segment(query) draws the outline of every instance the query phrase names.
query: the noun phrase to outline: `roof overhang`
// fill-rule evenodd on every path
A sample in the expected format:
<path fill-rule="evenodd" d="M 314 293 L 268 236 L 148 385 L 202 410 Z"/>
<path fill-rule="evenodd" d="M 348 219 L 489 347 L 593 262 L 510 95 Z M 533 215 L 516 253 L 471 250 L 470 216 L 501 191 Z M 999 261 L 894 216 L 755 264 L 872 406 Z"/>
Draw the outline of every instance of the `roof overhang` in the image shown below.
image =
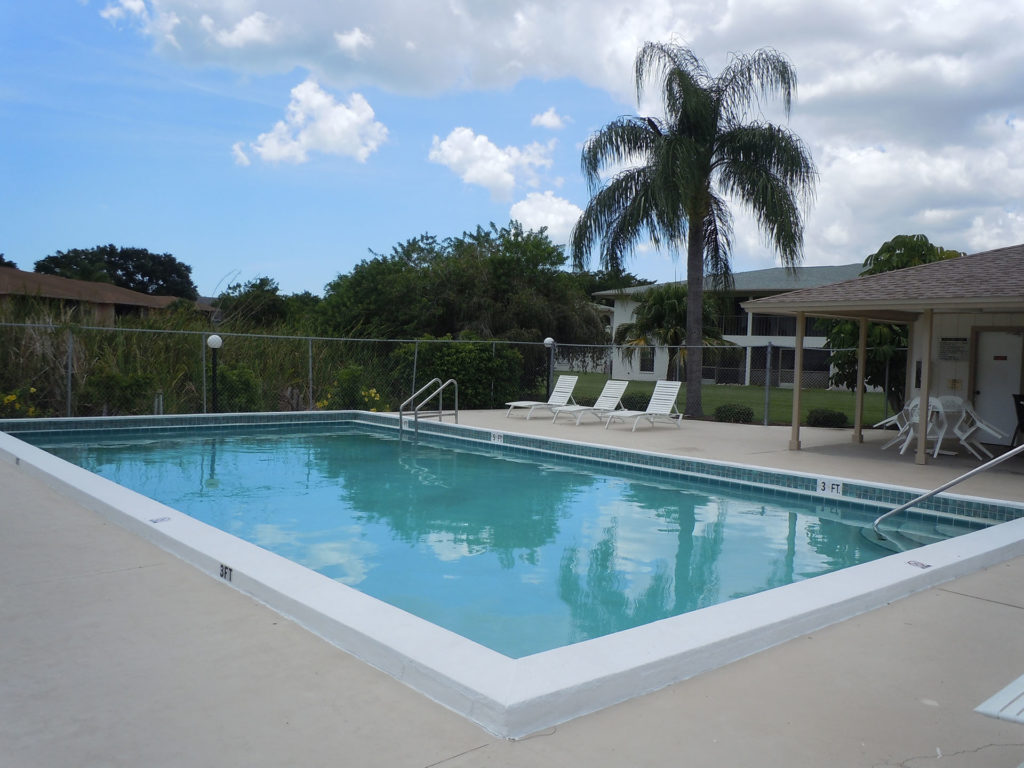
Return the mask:
<path fill-rule="evenodd" d="M 755 314 L 793 316 L 803 312 L 807 316 L 840 319 L 865 319 L 876 322 L 903 323 L 912 323 L 928 310 L 942 314 L 1024 313 L 1024 297 L 968 297 L 953 299 L 905 300 L 896 307 L 890 302 L 871 300 L 845 302 L 839 301 L 818 302 L 808 301 L 785 301 L 784 295 L 764 300 L 755 300 L 744 302 L 740 305 L 747 311 Z"/>

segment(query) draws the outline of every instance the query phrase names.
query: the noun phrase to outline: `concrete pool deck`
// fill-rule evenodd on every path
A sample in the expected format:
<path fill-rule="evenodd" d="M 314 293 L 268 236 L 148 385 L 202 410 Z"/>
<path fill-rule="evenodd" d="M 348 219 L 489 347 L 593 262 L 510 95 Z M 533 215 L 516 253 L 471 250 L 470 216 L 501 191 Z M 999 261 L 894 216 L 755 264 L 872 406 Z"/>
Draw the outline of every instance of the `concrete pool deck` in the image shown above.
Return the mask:
<path fill-rule="evenodd" d="M 56 494 L 9 464 L 0 463 L 0 750 L 5 765 L 342 765 L 365 766 L 674 765 L 842 766 L 853 765 L 1015 766 L 1024 761 L 1024 726 L 977 714 L 974 708 L 1024 673 L 1024 557 L 962 578 L 642 697 L 513 742 L 499 739 L 314 636 L 244 595 Z M 876 450 L 884 435 L 870 432 L 862 445 L 851 444 L 848 431 L 803 430 L 803 452 L 788 452 L 788 429 L 686 422 L 682 429 L 613 427 L 506 418 L 503 412 L 463 412 L 463 424 L 928 489 L 978 464 L 972 460 L 942 456 L 932 465 L 918 468 L 911 457 Z M 1024 462 L 1013 461 L 956 489 L 957 493 L 1024 501 Z"/>

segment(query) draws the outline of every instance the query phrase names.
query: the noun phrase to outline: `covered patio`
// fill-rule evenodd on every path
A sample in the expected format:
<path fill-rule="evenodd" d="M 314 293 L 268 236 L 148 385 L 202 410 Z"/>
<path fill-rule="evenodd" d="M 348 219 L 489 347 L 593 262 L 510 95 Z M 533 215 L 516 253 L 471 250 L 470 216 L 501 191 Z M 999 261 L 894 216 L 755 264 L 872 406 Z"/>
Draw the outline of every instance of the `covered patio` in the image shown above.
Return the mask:
<path fill-rule="evenodd" d="M 857 321 L 859 325 L 858 364 L 853 442 L 864 441 L 863 405 L 868 322 L 907 324 L 909 328 L 905 399 L 918 398 L 925 405 L 934 397 L 949 396 L 960 398 L 1007 437 L 1001 443 L 1008 446 L 1017 422 L 1011 395 L 1021 392 L 1024 373 L 1024 244 L 797 291 L 745 302 L 742 307 L 751 314 L 795 316 L 798 330 L 795 342 L 795 381 L 801 381 L 803 369 L 803 330 L 807 316 Z M 801 450 L 800 387 L 794 387 L 789 450 Z M 922 417 L 917 424 L 915 463 L 927 464 L 928 422 Z"/>

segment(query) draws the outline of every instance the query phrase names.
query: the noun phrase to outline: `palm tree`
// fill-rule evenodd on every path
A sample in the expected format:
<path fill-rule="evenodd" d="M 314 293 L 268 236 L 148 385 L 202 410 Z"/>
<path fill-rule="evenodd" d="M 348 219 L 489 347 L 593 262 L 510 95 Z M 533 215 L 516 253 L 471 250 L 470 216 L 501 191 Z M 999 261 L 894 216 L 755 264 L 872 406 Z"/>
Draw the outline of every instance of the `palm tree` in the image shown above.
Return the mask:
<path fill-rule="evenodd" d="M 599 240 L 602 268 L 620 267 L 624 256 L 645 239 L 674 250 L 686 245 L 689 301 L 686 328 L 686 413 L 701 417 L 702 330 L 701 325 L 705 272 L 716 283 L 728 284 L 732 226 L 727 197 L 738 201 L 753 214 L 766 239 L 787 266 L 796 266 L 802 258 L 803 227 L 800 204 L 811 200 L 817 175 L 810 152 L 796 134 L 758 116 L 748 119 L 764 98 L 780 96 L 787 117 L 797 78 L 787 58 L 772 49 L 761 49 L 750 55 L 736 55 L 716 78 L 689 49 L 677 45 L 647 42 L 637 55 L 635 70 L 638 102 L 649 77 L 660 81 L 663 117 L 624 116 L 612 121 L 589 139 L 582 153 L 582 169 L 593 196 L 572 232 L 571 245 L 575 267 L 582 268 Z M 624 166 L 605 183 L 601 174 Z"/>
<path fill-rule="evenodd" d="M 636 352 L 641 349 L 662 346 L 668 347 L 671 355 L 668 367 L 668 379 L 676 380 L 680 353 L 685 358 L 684 348 L 686 341 L 688 295 L 687 286 L 677 283 L 671 283 L 653 287 L 644 294 L 634 311 L 632 322 L 622 323 L 615 330 L 614 343 L 623 347 L 622 351 L 626 360 L 631 360 Z M 702 344 L 707 345 L 723 344 L 714 306 L 705 300 L 702 318 L 703 337 Z"/>

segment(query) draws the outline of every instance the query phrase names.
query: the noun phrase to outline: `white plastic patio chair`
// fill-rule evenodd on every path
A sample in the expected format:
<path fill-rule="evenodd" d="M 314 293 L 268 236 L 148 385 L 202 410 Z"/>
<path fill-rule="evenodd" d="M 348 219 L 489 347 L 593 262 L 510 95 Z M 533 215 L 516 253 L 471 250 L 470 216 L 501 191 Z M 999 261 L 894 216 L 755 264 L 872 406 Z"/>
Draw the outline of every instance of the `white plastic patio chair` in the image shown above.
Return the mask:
<path fill-rule="evenodd" d="M 681 427 L 682 416 L 676 408 L 675 401 L 681 387 L 681 382 L 657 381 L 646 411 L 626 410 L 618 410 L 607 413 L 606 430 L 612 421 L 633 419 L 633 432 L 641 420 L 646 418 L 652 425 L 659 420 L 669 421 L 677 427 Z"/>
<path fill-rule="evenodd" d="M 962 415 L 953 428 L 954 434 L 958 437 L 961 444 L 973 455 L 979 460 L 984 461 L 982 453 L 991 459 L 995 457 L 979 440 L 980 433 L 987 432 L 997 439 L 1001 439 L 1007 437 L 1004 433 L 980 419 L 970 405 L 964 404 Z"/>
<path fill-rule="evenodd" d="M 534 410 L 538 408 L 545 408 L 552 410 L 557 407 L 564 406 L 570 402 L 575 403 L 571 396 L 579 376 L 574 375 L 560 375 L 554 386 L 547 402 L 539 401 L 514 401 L 505 403 L 509 408 L 506 414 L 508 418 L 514 408 L 530 408 L 525 419 L 529 420 Z"/>
<path fill-rule="evenodd" d="M 919 398 L 914 398 L 905 404 L 903 409 L 886 419 L 874 425 L 875 428 L 886 426 L 893 425 L 897 428 L 897 432 L 895 436 L 881 446 L 882 451 L 902 441 L 906 441 L 908 436 L 907 432 L 916 421 L 916 409 L 919 402 Z"/>
<path fill-rule="evenodd" d="M 587 414 L 593 415 L 599 421 L 603 420 L 608 413 L 622 407 L 621 399 L 629 382 L 611 379 L 606 382 L 599 396 L 593 406 L 577 405 L 566 405 L 553 408 L 554 415 L 552 420 L 553 424 L 561 414 L 575 415 L 578 426 L 582 417 Z"/>
<path fill-rule="evenodd" d="M 934 447 L 932 452 L 933 458 L 937 458 L 940 452 L 942 441 L 948 428 L 948 424 L 941 401 L 937 398 L 929 398 L 928 405 L 925 418 L 927 422 L 926 431 L 926 441 L 934 441 Z M 919 399 L 912 409 L 909 416 L 910 422 L 907 431 L 907 435 L 899 453 L 904 454 L 908 447 L 914 442 L 918 435 L 918 427 L 920 416 L 920 404 Z"/>

